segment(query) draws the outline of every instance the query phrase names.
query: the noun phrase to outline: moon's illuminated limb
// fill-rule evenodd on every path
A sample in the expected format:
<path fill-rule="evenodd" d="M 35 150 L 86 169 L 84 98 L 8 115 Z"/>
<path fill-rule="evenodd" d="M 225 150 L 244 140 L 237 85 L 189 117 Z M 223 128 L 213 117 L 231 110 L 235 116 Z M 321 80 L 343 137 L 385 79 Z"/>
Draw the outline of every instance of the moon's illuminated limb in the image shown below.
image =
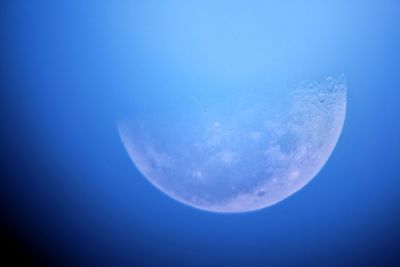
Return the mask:
<path fill-rule="evenodd" d="M 339 138 L 344 122 L 346 110 L 346 83 L 344 77 L 334 78 L 329 77 L 325 81 L 304 84 L 290 91 L 282 101 L 284 108 L 278 108 L 267 105 L 263 106 L 263 99 L 258 99 L 259 103 L 241 102 L 239 110 L 220 114 L 218 107 L 204 115 L 196 114 L 203 112 L 195 108 L 187 110 L 188 115 L 182 120 L 173 121 L 173 126 L 166 128 L 157 128 L 157 124 L 166 118 L 128 119 L 119 122 L 118 127 L 121 138 L 130 156 L 137 167 L 150 182 L 166 194 L 179 201 L 194 207 L 214 212 L 244 212 L 260 209 L 274 204 L 284 199 L 300 189 L 318 173 L 330 156 Z M 194 107 L 201 102 L 195 98 Z M 187 97 L 190 102 L 192 97 Z"/>

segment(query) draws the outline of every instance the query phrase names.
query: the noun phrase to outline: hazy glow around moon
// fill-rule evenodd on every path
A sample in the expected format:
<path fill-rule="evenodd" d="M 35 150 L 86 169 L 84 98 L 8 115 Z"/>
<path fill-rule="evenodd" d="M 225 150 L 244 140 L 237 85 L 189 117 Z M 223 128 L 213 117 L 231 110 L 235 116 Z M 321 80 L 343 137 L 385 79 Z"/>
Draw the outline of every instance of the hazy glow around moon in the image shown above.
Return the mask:
<path fill-rule="evenodd" d="M 303 187 L 319 172 L 330 156 L 339 138 L 344 122 L 346 110 L 346 84 L 344 76 L 334 78 L 330 77 L 322 81 L 301 84 L 294 88 L 272 92 L 267 90 L 249 91 L 212 100 L 192 95 L 178 100 L 184 108 L 168 109 L 157 112 L 152 109 L 151 114 L 141 114 L 125 118 L 118 123 L 119 132 L 124 145 L 134 163 L 143 175 L 156 187 L 171 197 L 190 206 L 214 212 L 243 212 L 257 210 L 274 204 L 286 198 Z"/>

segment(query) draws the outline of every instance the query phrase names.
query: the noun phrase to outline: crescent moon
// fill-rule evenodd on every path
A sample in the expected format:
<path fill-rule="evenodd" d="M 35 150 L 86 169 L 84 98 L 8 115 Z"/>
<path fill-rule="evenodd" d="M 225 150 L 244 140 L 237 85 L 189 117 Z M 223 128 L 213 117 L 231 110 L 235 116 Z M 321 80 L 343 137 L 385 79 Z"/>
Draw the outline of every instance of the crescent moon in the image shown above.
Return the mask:
<path fill-rule="evenodd" d="M 304 83 L 279 96 L 279 102 L 267 92 L 260 94 L 247 93 L 233 101 L 228 100 L 218 105 L 218 101 L 208 102 L 193 96 L 187 97 L 188 107 L 181 115 L 176 113 L 136 116 L 120 120 L 117 124 L 121 139 L 132 161 L 143 175 L 157 188 L 172 198 L 190 206 L 207 211 L 229 213 L 254 211 L 276 204 L 302 188 L 315 177 L 327 161 L 336 146 L 344 124 L 347 104 L 347 88 L 344 75 L 316 82 Z"/>

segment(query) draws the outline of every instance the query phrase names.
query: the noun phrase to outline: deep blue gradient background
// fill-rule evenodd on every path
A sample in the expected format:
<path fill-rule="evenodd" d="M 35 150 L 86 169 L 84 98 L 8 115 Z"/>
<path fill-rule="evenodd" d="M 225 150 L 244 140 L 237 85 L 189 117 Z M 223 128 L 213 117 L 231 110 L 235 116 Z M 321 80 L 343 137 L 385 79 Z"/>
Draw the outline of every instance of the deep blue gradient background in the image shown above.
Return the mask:
<path fill-rule="evenodd" d="M 3 0 L 0 4 L 1 42 L 0 66 L 1 76 L 1 140 L 2 164 L 0 185 L 2 241 L 9 249 L 4 251 L 17 262 L 25 260 L 32 263 L 65 266 L 297 266 L 386 266 L 399 264 L 400 243 L 399 144 L 400 86 L 400 1 L 295 1 L 263 2 L 262 7 L 273 26 L 266 30 L 266 38 L 279 38 L 283 34 L 280 45 L 270 45 L 275 51 L 270 70 L 285 74 L 285 69 L 297 77 L 321 76 L 332 73 L 345 73 L 348 85 L 348 111 L 343 134 L 331 158 L 317 177 L 301 191 L 277 205 L 257 212 L 232 215 L 221 215 L 197 210 L 183 205 L 165 196 L 147 182 L 131 162 L 119 138 L 115 121 L 131 98 L 140 99 L 142 93 L 135 76 L 136 62 L 147 62 L 131 34 L 135 31 L 135 19 L 147 15 L 134 9 L 146 1 L 42 1 Z M 226 6 L 251 9 L 252 1 L 217 1 L 219 6 L 215 12 L 223 12 Z M 151 10 L 169 9 L 173 1 L 153 1 Z M 147 64 L 162 70 L 168 65 L 165 61 Z M 234 75 L 227 68 L 224 76 Z M 174 9 L 182 5 L 174 0 Z"/>

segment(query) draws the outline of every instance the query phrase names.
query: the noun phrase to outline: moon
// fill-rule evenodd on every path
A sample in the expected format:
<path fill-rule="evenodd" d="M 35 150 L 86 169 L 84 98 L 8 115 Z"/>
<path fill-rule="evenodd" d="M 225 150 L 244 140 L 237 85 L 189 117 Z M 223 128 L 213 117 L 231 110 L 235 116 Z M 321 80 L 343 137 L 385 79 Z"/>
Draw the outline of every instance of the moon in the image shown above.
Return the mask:
<path fill-rule="evenodd" d="M 270 90 L 263 88 L 255 90 L 245 90 L 229 94 L 220 94 L 209 97 L 190 95 L 176 100 L 175 105 L 158 106 L 158 110 L 145 108 L 118 121 L 118 130 L 122 141 L 131 159 L 141 173 L 157 188 L 175 200 L 196 208 L 213 212 L 230 213 L 254 211 L 276 204 L 302 188 L 315 177 L 327 161 L 335 147 L 344 124 L 347 101 L 347 87 L 344 75 L 337 77 L 329 77 L 322 80 L 299 84 L 288 89 Z"/>

